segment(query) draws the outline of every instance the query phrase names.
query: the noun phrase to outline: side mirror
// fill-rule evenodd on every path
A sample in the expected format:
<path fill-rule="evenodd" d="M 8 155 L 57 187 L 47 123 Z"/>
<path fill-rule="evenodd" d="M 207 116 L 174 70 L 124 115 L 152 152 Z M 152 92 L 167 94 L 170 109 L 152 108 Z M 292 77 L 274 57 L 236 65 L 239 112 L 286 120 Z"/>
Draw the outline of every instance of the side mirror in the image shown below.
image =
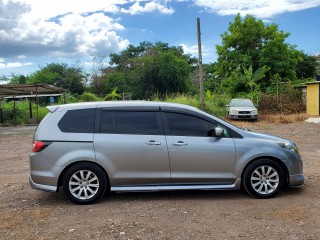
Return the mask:
<path fill-rule="evenodd" d="M 223 129 L 219 127 L 215 127 L 214 129 L 210 130 L 208 134 L 209 136 L 218 137 L 224 137 L 224 131 Z"/>
<path fill-rule="evenodd" d="M 229 107 L 229 105 L 226 105 L 226 107 Z"/>
<path fill-rule="evenodd" d="M 223 137 L 224 135 L 224 130 L 222 128 L 218 127 L 217 126 L 214 130 L 215 136 L 218 137 Z"/>

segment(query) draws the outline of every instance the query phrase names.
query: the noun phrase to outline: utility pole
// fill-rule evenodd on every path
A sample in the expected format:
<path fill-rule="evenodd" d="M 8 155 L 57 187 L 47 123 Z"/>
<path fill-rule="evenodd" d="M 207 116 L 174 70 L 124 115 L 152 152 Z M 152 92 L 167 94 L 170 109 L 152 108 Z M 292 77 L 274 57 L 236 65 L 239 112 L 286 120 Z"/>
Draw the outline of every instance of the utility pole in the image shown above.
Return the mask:
<path fill-rule="evenodd" d="M 201 40 L 200 22 L 200 18 L 197 18 L 197 27 L 198 45 L 198 53 L 199 57 L 198 58 L 199 72 L 199 76 L 200 94 L 200 107 L 203 111 L 204 109 L 204 95 L 203 78 L 203 74 L 202 57 Z"/>

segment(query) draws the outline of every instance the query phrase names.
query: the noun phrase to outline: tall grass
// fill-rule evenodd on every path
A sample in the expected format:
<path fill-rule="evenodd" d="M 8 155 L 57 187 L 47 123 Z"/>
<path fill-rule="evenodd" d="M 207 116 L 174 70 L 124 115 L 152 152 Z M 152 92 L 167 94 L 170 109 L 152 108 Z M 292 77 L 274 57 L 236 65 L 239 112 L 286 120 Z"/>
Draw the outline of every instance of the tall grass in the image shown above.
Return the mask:
<path fill-rule="evenodd" d="M 32 103 L 32 115 L 33 121 L 31 121 L 30 116 L 29 106 L 29 102 L 30 101 L 27 100 L 23 101 L 17 101 L 14 103 L 13 101 L 9 102 L 5 102 L 1 104 L 3 116 L 3 124 L 6 125 L 20 125 L 29 123 L 34 122 L 37 114 L 36 107 L 35 103 Z M 38 109 L 38 120 L 42 120 L 47 113 L 49 111 L 43 106 L 39 106 Z"/>
<path fill-rule="evenodd" d="M 210 98 L 205 98 L 205 107 L 204 111 L 212 115 L 220 117 L 226 116 L 226 109 L 225 105 L 230 101 L 230 98 L 226 96 L 222 95 L 215 95 L 215 96 L 209 99 Z M 168 96 L 162 101 L 169 102 L 178 103 L 192 106 L 197 108 L 200 109 L 200 101 L 199 96 L 191 96 L 183 94 L 179 94 L 175 95 Z M 152 100 L 159 101 L 157 97 Z"/>

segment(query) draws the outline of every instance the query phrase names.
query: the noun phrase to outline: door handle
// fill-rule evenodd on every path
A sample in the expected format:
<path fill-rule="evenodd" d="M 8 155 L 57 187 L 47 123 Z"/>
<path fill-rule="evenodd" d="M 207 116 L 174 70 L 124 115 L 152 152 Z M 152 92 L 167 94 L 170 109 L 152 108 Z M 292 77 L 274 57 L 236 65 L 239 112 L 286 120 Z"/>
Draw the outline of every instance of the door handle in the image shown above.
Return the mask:
<path fill-rule="evenodd" d="M 150 141 L 145 143 L 148 145 L 161 145 L 161 143 L 157 141 L 151 140 Z"/>
<path fill-rule="evenodd" d="M 182 141 L 179 141 L 175 143 L 172 143 L 173 146 L 185 146 L 188 144 Z"/>

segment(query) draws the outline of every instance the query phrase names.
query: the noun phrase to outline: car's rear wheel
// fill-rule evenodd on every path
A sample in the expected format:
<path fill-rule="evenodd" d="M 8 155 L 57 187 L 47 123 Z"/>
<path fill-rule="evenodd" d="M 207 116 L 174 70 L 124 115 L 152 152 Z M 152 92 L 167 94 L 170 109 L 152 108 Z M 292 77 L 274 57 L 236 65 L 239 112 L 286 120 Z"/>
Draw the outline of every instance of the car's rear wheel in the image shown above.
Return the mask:
<path fill-rule="evenodd" d="M 77 204 L 86 204 L 93 203 L 99 199 L 103 196 L 106 190 L 107 186 L 107 180 L 105 174 L 101 168 L 93 164 L 87 163 L 80 163 L 73 166 L 68 170 L 64 176 L 63 181 L 63 188 L 66 195 L 71 201 Z"/>
<path fill-rule="evenodd" d="M 281 167 L 274 161 L 267 159 L 261 159 L 251 163 L 245 170 L 243 176 L 243 186 L 247 193 L 254 197 L 261 198 L 269 198 L 274 196 L 282 189 L 284 185 L 285 179 L 284 173 Z"/>

